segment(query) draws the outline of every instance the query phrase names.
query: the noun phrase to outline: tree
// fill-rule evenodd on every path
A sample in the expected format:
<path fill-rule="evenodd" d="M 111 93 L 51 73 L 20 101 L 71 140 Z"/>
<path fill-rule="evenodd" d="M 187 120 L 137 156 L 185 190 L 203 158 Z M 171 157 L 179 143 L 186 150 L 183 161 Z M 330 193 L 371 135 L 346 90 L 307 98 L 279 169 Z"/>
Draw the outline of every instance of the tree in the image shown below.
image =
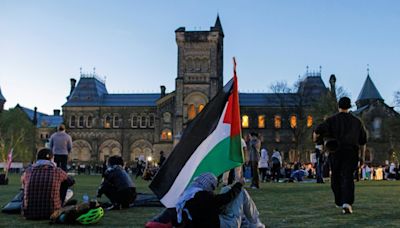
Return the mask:
<path fill-rule="evenodd" d="M 307 115 L 309 112 L 309 106 L 306 102 L 306 97 L 302 94 L 298 92 L 300 85 L 300 79 L 291 87 L 289 87 L 286 81 L 278 81 L 270 85 L 270 90 L 275 93 L 279 100 L 281 112 L 284 113 L 290 112 L 295 114 L 296 122 L 295 126 L 291 126 L 290 121 L 290 115 L 289 118 L 289 126 L 292 133 L 293 139 L 293 148 L 297 154 L 296 158 L 303 160 L 308 160 L 307 153 L 312 148 L 311 131 L 307 124 Z M 294 105 L 289 108 L 287 104 L 289 102 Z"/>
<path fill-rule="evenodd" d="M 400 89 L 398 92 L 397 90 L 394 94 L 394 102 L 396 107 L 400 107 Z"/>
<path fill-rule="evenodd" d="M 35 142 L 35 127 L 32 123 L 22 111 L 18 108 L 14 108 L 7 111 L 3 111 L 0 115 L 0 158 L 2 161 L 6 161 L 9 150 L 13 147 L 13 160 L 16 161 L 27 162 L 32 161 L 33 157 L 33 153 L 36 149 Z"/>

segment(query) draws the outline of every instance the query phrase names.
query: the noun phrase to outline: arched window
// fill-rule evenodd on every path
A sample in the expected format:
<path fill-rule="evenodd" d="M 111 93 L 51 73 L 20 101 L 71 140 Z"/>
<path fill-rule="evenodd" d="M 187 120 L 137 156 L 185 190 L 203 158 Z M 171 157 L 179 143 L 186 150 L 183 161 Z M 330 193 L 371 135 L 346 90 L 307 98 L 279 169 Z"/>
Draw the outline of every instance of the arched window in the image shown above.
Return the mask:
<path fill-rule="evenodd" d="M 78 123 L 78 127 L 81 128 L 84 126 L 84 118 L 85 117 L 81 116 L 80 115 Z"/>
<path fill-rule="evenodd" d="M 150 114 L 149 117 L 149 123 L 148 124 L 150 125 L 147 125 L 151 128 L 154 128 L 155 117 L 154 114 Z"/>
<path fill-rule="evenodd" d="M 310 128 L 312 127 L 313 123 L 313 117 L 310 115 L 308 115 L 307 118 L 307 127 Z"/>
<path fill-rule="evenodd" d="M 372 126 L 372 137 L 375 138 L 380 138 L 381 136 L 381 131 L 382 119 L 378 117 L 377 117 L 373 119 Z"/>
<path fill-rule="evenodd" d="M 277 115 L 275 115 L 274 120 L 274 127 L 277 128 L 281 128 L 281 124 L 282 120 L 281 121 L 281 116 Z"/>
<path fill-rule="evenodd" d="M 168 141 L 172 140 L 172 133 L 170 129 L 164 129 L 161 134 L 161 140 L 165 140 L 165 141 L 169 140 Z"/>
<path fill-rule="evenodd" d="M 248 128 L 249 126 L 249 119 L 248 115 L 243 115 L 242 118 L 242 128 Z"/>
<path fill-rule="evenodd" d="M 87 120 L 86 124 L 87 128 L 91 128 L 93 124 L 93 117 L 92 116 L 88 116 L 87 119 Z"/>
<path fill-rule="evenodd" d="M 140 119 L 141 119 L 140 123 L 140 127 L 142 128 L 146 128 L 147 126 L 147 116 L 144 114 L 142 114 Z"/>
<path fill-rule="evenodd" d="M 69 124 L 71 128 L 77 127 L 76 126 L 76 118 L 74 115 L 70 117 L 70 123 Z"/>
<path fill-rule="evenodd" d="M 137 114 L 133 114 L 132 116 L 131 123 L 131 127 L 133 128 L 137 128 L 138 126 L 139 119 L 138 118 Z"/>
<path fill-rule="evenodd" d="M 291 115 L 293 116 L 290 116 L 290 127 L 292 128 L 296 128 L 297 126 L 297 117 L 295 115 Z"/>
<path fill-rule="evenodd" d="M 111 128 L 111 118 L 108 114 L 105 118 L 104 123 L 104 128 Z"/>
<path fill-rule="evenodd" d="M 265 115 L 259 115 L 258 118 L 258 128 L 265 128 Z"/>
<path fill-rule="evenodd" d="M 113 128 L 119 128 L 120 124 L 120 119 L 118 115 L 114 115 L 113 122 Z"/>
<path fill-rule="evenodd" d="M 198 113 L 200 113 L 203 109 L 205 105 L 204 104 L 200 104 L 198 107 Z"/>
<path fill-rule="evenodd" d="M 188 111 L 187 109 L 188 115 L 188 120 L 192 120 L 196 115 L 195 107 L 194 104 L 190 104 L 188 107 Z"/>

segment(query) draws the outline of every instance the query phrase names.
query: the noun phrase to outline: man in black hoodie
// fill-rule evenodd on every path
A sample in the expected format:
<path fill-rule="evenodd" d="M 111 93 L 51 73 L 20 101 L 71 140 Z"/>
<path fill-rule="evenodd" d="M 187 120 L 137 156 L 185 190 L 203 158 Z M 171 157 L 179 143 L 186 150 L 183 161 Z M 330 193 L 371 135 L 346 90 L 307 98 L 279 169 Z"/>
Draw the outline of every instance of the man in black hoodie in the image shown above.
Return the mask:
<path fill-rule="evenodd" d="M 342 207 L 342 214 L 352 214 L 352 205 L 354 202 L 354 172 L 357 167 L 360 147 L 365 151 L 365 145 L 367 141 L 367 135 L 363 123 L 349 112 L 352 103 L 348 97 L 343 97 L 338 101 L 339 112 L 336 114 L 328 118 L 315 129 L 314 136 L 315 141 L 318 137 L 329 138 L 329 141 L 326 140 L 325 146 L 330 152 L 329 160 L 332 172 L 331 179 L 331 187 L 334 194 L 336 207 Z"/>
<path fill-rule="evenodd" d="M 97 193 L 97 197 L 100 198 L 104 194 L 107 196 L 113 205 L 110 209 L 114 209 L 127 208 L 133 203 L 137 195 L 135 186 L 129 175 L 123 168 L 123 159 L 119 156 L 113 156 L 108 159 L 108 167 L 103 176 L 103 180 L 99 188 Z"/>

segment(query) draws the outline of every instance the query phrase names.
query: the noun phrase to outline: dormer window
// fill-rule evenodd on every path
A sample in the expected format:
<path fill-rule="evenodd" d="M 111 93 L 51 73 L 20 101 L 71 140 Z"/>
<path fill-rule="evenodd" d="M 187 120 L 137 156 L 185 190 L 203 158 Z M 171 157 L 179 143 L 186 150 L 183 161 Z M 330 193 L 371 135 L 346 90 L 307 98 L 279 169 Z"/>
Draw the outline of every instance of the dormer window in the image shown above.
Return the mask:
<path fill-rule="evenodd" d="M 138 127 L 139 117 L 138 118 L 137 114 L 132 114 L 131 122 L 131 126 L 132 128 L 136 128 Z"/>
<path fill-rule="evenodd" d="M 74 115 L 70 117 L 70 124 L 69 124 L 71 128 L 75 128 L 76 126 L 76 118 Z"/>
<path fill-rule="evenodd" d="M 93 122 L 93 117 L 92 116 L 88 116 L 87 118 L 86 127 L 88 128 L 92 128 Z"/>
<path fill-rule="evenodd" d="M 78 126 L 79 128 L 83 128 L 84 124 L 84 117 L 82 116 L 79 117 Z"/>
<path fill-rule="evenodd" d="M 142 128 L 146 128 L 147 126 L 147 118 L 145 114 L 142 114 L 140 120 L 141 120 L 140 123 L 140 127 Z"/>
<path fill-rule="evenodd" d="M 155 121 L 155 117 L 154 114 L 150 114 L 149 116 L 149 120 L 148 125 L 150 128 L 154 128 Z"/>
<path fill-rule="evenodd" d="M 119 128 L 120 126 L 120 119 L 118 115 L 114 115 L 113 122 L 113 128 Z"/>

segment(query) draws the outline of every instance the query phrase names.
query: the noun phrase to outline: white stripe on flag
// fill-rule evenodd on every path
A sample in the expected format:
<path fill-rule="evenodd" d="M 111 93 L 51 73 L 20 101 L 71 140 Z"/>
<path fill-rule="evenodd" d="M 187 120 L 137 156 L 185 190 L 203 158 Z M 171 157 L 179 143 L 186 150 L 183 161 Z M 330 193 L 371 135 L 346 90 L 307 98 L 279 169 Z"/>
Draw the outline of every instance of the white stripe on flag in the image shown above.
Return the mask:
<path fill-rule="evenodd" d="M 201 162 L 212 149 L 220 142 L 224 139 L 230 136 L 230 131 L 231 125 L 223 123 L 225 114 L 227 107 L 228 101 L 225 106 L 224 110 L 219 120 L 218 124 L 216 128 L 199 146 L 186 163 L 178 175 L 170 189 L 168 191 L 160 201 L 168 208 L 175 207 L 179 197 L 183 192 L 187 186 L 195 171 Z"/>

